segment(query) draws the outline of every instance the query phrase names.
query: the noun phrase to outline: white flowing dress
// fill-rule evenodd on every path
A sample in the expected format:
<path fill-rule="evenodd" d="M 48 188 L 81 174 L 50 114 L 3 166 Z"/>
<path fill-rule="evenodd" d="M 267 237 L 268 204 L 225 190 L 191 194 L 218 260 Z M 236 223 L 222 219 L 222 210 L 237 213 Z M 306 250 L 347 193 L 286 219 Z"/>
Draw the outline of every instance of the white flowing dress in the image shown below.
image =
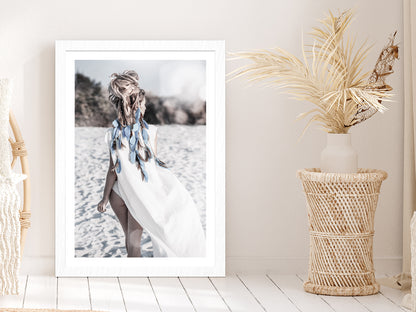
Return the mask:
<path fill-rule="evenodd" d="M 190 194 L 182 184 L 170 170 L 156 164 L 153 158 L 145 163 L 145 168 L 148 174 L 148 182 L 143 181 L 136 163 L 131 163 L 129 159 L 129 145 L 126 138 L 122 138 L 123 147 L 116 149 L 113 156 L 113 164 L 118 159 L 121 164 L 121 170 L 114 185 L 113 189 L 124 201 L 131 214 L 135 219 L 149 234 L 152 241 L 154 257 L 204 257 L 206 252 L 206 243 L 205 236 L 196 206 Z M 150 125 L 148 131 L 151 148 L 155 151 L 156 126 Z M 112 128 L 106 132 L 106 141 L 110 150 Z"/>

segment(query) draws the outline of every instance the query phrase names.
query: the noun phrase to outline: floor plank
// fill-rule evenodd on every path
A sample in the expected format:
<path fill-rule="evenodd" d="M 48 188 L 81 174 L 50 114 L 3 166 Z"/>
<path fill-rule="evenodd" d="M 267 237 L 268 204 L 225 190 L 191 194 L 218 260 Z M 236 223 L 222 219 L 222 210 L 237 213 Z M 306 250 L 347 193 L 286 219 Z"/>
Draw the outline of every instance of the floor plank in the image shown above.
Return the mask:
<path fill-rule="evenodd" d="M 410 293 L 410 289 L 406 291 L 403 291 L 389 287 L 382 285 L 381 286 L 380 292 L 383 293 L 381 294 L 398 306 L 402 308 L 402 310 L 407 311 L 406 309 L 401 306 L 403 298 L 407 293 Z M 389 277 L 386 275 L 384 276 L 380 276 L 384 278 Z"/>
<path fill-rule="evenodd" d="M 370 296 L 359 296 L 355 297 L 357 300 L 369 310 L 375 312 L 403 312 L 403 310 L 398 306 L 385 297 L 380 293 L 378 293 L 378 294 Z"/>
<path fill-rule="evenodd" d="M 405 297 L 406 292 L 400 291 L 402 290 L 395 289 L 381 285 L 381 289 L 380 290 L 381 294 L 389 300 L 391 301 L 399 307 L 404 311 L 409 311 L 403 307 L 402 306 L 402 302 L 404 295 Z"/>
<path fill-rule="evenodd" d="M 90 298 L 89 291 L 88 282 L 87 278 L 58 278 L 57 282 L 58 284 L 58 292 L 57 305 L 58 309 L 76 309 L 87 310 L 91 308 Z"/>
<path fill-rule="evenodd" d="M 159 306 L 154 294 L 148 278 L 119 278 L 120 285 L 125 302 L 125 305 L 128 312 L 151 312 L 160 311 Z"/>
<path fill-rule="evenodd" d="M 26 288 L 27 276 L 19 276 L 19 295 L 14 295 L 0 296 L 0 308 L 19 308 L 23 307 L 23 302 Z"/>
<path fill-rule="evenodd" d="M 208 278 L 191 278 L 180 278 L 181 282 L 192 302 L 194 307 L 198 312 L 211 311 L 230 311 Z"/>
<path fill-rule="evenodd" d="M 91 306 L 93 310 L 99 310 L 113 312 L 119 312 L 126 311 L 119 283 L 117 278 L 88 278 L 91 298 Z"/>
<path fill-rule="evenodd" d="M 335 311 L 340 312 L 352 312 L 350 311 L 359 312 L 368 312 L 368 309 L 365 307 L 358 301 L 353 297 L 333 296 L 328 296 L 320 295 L 320 297 L 330 305 Z M 302 280 L 302 282 L 306 281 L 307 277 L 307 274 L 301 274 L 297 276 Z"/>
<path fill-rule="evenodd" d="M 343 297 L 323 296 L 308 294 L 303 290 L 302 281 L 307 276 L 303 275 L 253 274 L 229 275 L 225 278 L 85 278 L 56 278 L 52 276 L 19 276 L 20 296 L 0 296 L 0 307 L 50 308 L 71 309 L 92 309 L 112 312 L 161 311 L 202 311 L 247 311 L 322 312 L 328 311 L 345 312 L 400 312 L 408 311 L 400 306 L 403 295 L 401 291 L 383 286 L 379 294 L 371 296 Z"/>
<path fill-rule="evenodd" d="M 238 275 L 238 276 L 253 295 L 267 311 L 279 311 L 296 312 L 300 311 L 279 288 L 265 275 L 258 275 L 260 274 L 252 275 Z"/>
<path fill-rule="evenodd" d="M 236 275 L 230 275 L 224 278 L 210 278 L 210 279 L 215 287 L 230 309 L 230 310 L 234 312 L 239 311 L 247 311 L 251 312 L 260 311 L 264 311 L 264 310 Z"/>
<path fill-rule="evenodd" d="M 350 311 L 359 312 L 368 312 L 368 309 L 353 297 L 335 296 L 327 296 L 321 295 L 320 297 L 330 305 L 335 311 L 340 312 L 352 312 Z"/>
<path fill-rule="evenodd" d="M 34 276 L 30 275 L 32 276 L 28 276 L 25 296 L 24 301 L 24 308 L 31 308 L 35 309 L 37 308 L 52 309 L 56 309 L 56 299 L 57 285 L 57 281 L 56 277 L 52 276 Z"/>
<path fill-rule="evenodd" d="M 319 312 L 334 311 L 330 305 L 323 299 L 317 295 L 311 294 L 304 291 L 303 287 L 303 283 L 300 278 L 295 275 L 285 275 L 269 274 L 268 276 L 281 290 L 285 295 L 289 297 L 292 302 L 302 311 L 313 312 Z"/>
<path fill-rule="evenodd" d="M 163 312 L 170 311 L 194 311 L 193 306 L 180 282 L 178 278 L 150 278 L 150 282 L 152 286 L 161 309 Z"/>

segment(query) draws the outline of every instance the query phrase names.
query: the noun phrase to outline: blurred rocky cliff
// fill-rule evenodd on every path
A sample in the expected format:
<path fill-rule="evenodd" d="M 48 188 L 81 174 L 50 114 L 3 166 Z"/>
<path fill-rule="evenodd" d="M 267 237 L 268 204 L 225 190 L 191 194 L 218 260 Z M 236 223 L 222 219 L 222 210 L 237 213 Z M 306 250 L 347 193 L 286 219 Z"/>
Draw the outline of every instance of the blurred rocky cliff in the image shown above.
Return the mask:
<path fill-rule="evenodd" d="M 108 99 L 108 92 L 106 87 L 84 75 L 80 73 L 76 73 L 75 78 L 75 126 L 80 127 L 88 126 L 89 127 L 110 127 L 112 122 L 117 116 L 115 109 Z M 149 124 L 171 124 L 194 125 L 202 125 L 206 124 L 206 102 L 201 100 L 192 101 L 192 102 L 175 97 L 162 97 L 146 92 L 146 110 L 144 118 Z"/>

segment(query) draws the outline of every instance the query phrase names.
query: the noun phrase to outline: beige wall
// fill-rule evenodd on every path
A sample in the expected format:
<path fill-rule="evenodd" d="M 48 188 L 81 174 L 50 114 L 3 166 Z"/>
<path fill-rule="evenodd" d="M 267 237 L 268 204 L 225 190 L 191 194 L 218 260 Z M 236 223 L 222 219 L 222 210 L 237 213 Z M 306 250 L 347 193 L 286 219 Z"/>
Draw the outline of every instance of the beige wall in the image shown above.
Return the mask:
<path fill-rule="evenodd" d="M 327 9 L 346 8 L 356 5 L 358 14 L 351 30 L 362 39 L 368 38 L 376 44 L 370 56 L 369 70 L 390 33 L 397 29 L 401 39 L 402 29 L 401 1 L 382 0 L 352 1 L 321 0 L 317 1 L 299 0 L 192 1 L 188 0 L 164 1 L 77 1 L 13 1 L 3 2 L 0 12 L 0 75 L 15 77 L 16 89 L 13 107 L 22 126 L 29 150 L 33 188 L 33 223 L 28 236 L 25 257 L 54 257 L 54 40 L 59 39 L 225 39 L 227 51 L 234 51 L 278 46 L 299 54 L 302 31 L 306 34 Z M 294 121 L 297 114 L 309 108 L 309 104 L 300 104 L 274 90 L 248 85 L 239 79 L 227 85 L 226 105 L 227 117 L 226 135 L 227 145 L 227 248 L 228 268 L 232 270 L 247 268 L 286 270 L 302 270 L 307 256 L 307 220 L 303 194 L 295 173 L 298 168 L 319 166 L 319 154 L 325 143 L 325 135 L 315 127 L 297 142 L 305 123 Z M 394 77 L 390 81 L 395 90 L 395 102 L 388 104 L 390 110 L 384 114 L 379 114 L 369 121 L 353 130 L 353 142 L 359 153 L 359 166 L 385 169 L 390 175 L 383 187 L 376 219 L 375 257 L 382 263 L 398 264 L 401 256 L 402 137 L 403 113 L 402 64 L 398 64 Z M 227 72 L 236 67 L 237 63 L 227 63 Z"/>

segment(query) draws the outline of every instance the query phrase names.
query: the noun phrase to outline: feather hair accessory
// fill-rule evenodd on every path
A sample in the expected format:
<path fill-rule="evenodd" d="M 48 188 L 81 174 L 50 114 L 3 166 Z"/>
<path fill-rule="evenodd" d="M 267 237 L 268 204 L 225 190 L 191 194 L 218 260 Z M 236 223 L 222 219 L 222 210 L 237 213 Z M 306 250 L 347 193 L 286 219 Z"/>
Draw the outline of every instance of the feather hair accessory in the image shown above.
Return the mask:
<path fill-rule="evenodd" d="M 115 152 L 118 149 L 122 149 L 122 138 L 127 139 L 129 150 L 129 161 L 132 163 L 137 163 L 137 166 L 140 171 L 142 176 L 142 180 L 148 183 L 148 174 L 145 168 L 145 163 L 149 160 L 153 159 L 158 166 L 166 168 L 168 166 L 154 154 L 149 141 L 148 126 L 147 122 L 140 118 L 140 109 L 138 108 L 135 117 L 136 117 L 135 122 L 131 128 L 129 125 L 123 126 L 117 119 L 112 122 L 113 128 L 111 142 L 111 152 L 116 161 L 114 166 L 117 174 L 121 173 L 121 163 Z M 140 152 L 138 146 L 143 146 L 143 152 Z"/>

